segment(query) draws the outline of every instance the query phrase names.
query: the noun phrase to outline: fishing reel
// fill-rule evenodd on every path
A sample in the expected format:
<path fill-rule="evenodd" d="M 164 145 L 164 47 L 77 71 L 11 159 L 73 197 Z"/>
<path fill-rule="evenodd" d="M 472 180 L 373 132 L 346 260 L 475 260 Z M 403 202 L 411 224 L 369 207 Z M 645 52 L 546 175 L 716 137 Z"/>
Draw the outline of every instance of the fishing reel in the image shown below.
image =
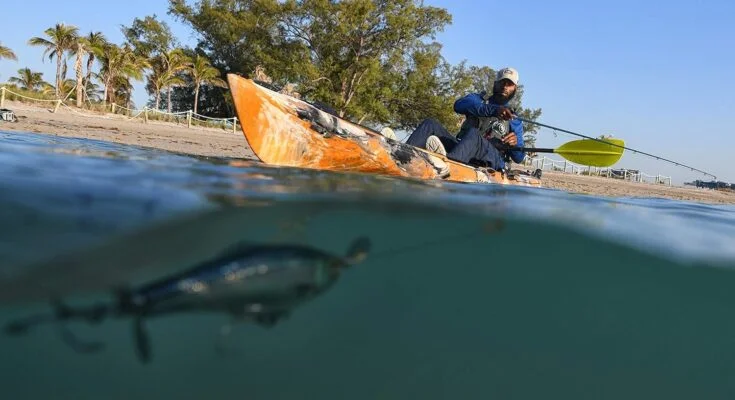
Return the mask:
<path fill-rule="evenodd" d="M 502 141 L 503 137 L 510 132 L 509 125 L 508 121 L 503 121 L 494 117 L 490 124 L 488 131 L 485 135 L 489 138 L 494 138 Z"/>

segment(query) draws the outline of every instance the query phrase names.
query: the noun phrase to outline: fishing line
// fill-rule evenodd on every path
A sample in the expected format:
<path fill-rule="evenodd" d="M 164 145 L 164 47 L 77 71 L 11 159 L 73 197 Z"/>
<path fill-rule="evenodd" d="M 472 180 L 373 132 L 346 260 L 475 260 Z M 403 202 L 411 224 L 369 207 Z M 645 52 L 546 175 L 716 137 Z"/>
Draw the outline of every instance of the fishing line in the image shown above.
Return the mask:
<path fill-rule="evenodd" d="M 489 235 L 495 231 L 499 230 L 497 226 L 488 224 L 480 229 L 467 232 L 460 234 L 442 237 L 399 247 L 380 251 L 367 256 L 368 260 L 371 260 L 390 257 L 399 254 L 423 249 L 429 246 L 433 246 L 445 244 L 452 242 L 452 241 L 485 235 Z"/>
<path fill-rule="evenodd" d="M 705 171 L 658 156 L 649 153 L 608 142 L 603 139 L 594 138 L 589 136 L 570 131 L 560 128 L 552 126 L 515 116 L 520 121 L 551 129 L 555 131 L 567 133 L 573 135 L 607 144 L 608 145 L 621 148 L 632 152 L 652 157 L 658 160 L 665 161 L 681 167 L 688 168 L 693 171 L 701 172 L 703 174 L 711 177 L 716 180 L 716 176 Z"/>

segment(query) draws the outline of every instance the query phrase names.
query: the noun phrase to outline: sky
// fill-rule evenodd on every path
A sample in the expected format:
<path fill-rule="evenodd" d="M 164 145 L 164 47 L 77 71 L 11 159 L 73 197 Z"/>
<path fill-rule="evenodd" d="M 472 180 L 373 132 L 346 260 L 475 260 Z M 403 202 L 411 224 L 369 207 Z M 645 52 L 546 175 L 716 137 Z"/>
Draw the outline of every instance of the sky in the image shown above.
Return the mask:
<path fill-rule="evenodd" d="M 735 54 L 732 47 L 735 36 L 735 2 L 724 0 L 700 1 L 666 1 L 624 0 L 595 2 L 562 0 L 556 1 L 424 0 L 426 5 L 446 8 L 454 21 L 435 37 L 443 46 L 442 54 L 451 64 L 465 60 L 469 65 L 488 66 L 496 69 L 509 65 L 517 69 L 525 91 L 523 101 L 525 107 L 543 109 L 538 122 L 590 136 L 609 135 L 625 140 L 626 146 L 676 161 L 713 174 L 721 181 L 735 182 L 735 164 L 729 157 L 735 147 Z M 77 25 L 82 33 L 100 30 L 113 42 L 122 43 L 121 25 L 129 25 L 135 17 L 156 14 L 168 23 L 181 44 L 195 45 L 196 37 L 190 29 L 167 14 L 168 0 L 109 2 L 104 6 L 97 1 L 52 2 L 37 0 L 26 0 L 3 5 L 4 28 L 0 42 L 15 51 L 19 61 L 0 60 L 0 83 L 5 81 L 23 66 L 42 72 L 47 81 L 53 81 L 56 63 L 41 59 L 44 50 L 26 45 L 30 37 L 42 35 L 44 30 L 58 22 Z M 615 167 L 639 169 L 647 174 L 671 176 L 675 184 L 697 179 L 708 180 L 713 178 L 627 151 Z M 555 147 L 577 137 L 542 128 L 537 135 L 537 147 Z M 135 87 L 134 101 L 141 107 L 148 98 L 140 81 Z M 29 18 L 28 10 L 39 10 Z"/>

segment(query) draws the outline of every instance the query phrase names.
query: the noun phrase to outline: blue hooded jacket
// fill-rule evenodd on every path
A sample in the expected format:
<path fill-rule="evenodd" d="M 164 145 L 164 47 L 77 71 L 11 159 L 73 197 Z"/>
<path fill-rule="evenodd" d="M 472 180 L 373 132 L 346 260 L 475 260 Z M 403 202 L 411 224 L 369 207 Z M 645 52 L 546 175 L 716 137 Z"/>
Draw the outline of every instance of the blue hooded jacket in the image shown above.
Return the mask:
<path fill-rule="evenodd" d="M 455 101 L 454 106 L 454 112 L 465 115 L 468 119 L 482 117 L 492 117 L 497 111 L 500 106 L 505 106 L 506 104 L 500 105 L 484 101 L 482 93 L 471 93 Z M 523 134 L 523 126 L 521 120 L 514 118 L 509 121 L 510 129 L 517 136 L 517 147 L 524 147 Z M 509 151 L 510 158 L 517 163 L 521 163 L 525 157 L 525 152 L 519 150 Z M 461 129 L 457 136 L 459 139 L 471 128 L 470 124 L 463 124 Z"/>

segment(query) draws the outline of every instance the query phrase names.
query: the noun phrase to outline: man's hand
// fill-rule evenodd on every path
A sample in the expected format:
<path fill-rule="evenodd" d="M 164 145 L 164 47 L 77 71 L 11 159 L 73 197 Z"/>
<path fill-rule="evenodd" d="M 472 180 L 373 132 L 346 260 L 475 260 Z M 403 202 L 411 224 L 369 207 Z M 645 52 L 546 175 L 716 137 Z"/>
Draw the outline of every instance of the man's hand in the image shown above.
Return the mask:
<path fill-rule="evenodd" d="M 503 137 L 502 140 L 503 143 L 510 146 L 516 146 L 517 144 L 517 137 L 514 132 L 510 132 Z"/>
<path fill-rule="evenodd" d="M 513 114 L 511 110 L 509 108 L 503 107 L 499 107 L 497 113 L 496 111 L 496 116 L 501 119 L 505 120 L 509 120 L 513 118 Z"/>

